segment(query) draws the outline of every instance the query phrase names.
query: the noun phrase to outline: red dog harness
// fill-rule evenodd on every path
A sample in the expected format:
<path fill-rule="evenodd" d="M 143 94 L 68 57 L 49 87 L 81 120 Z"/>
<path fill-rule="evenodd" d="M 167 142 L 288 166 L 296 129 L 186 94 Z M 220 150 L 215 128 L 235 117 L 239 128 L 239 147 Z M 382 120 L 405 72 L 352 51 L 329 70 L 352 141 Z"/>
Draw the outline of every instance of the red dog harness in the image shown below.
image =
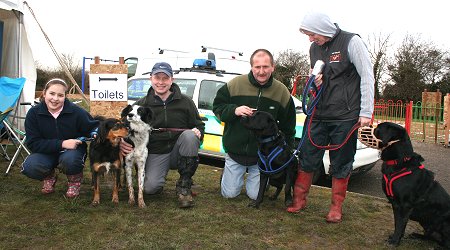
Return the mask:
<path fill-rule="evenodd" d="M 391 197 L 395 197 L 392 189 L 394 181 L 398 179 L 407 175 L 412 174 L 412 170 L 410 170 L 406 168 L 403 168 L 398 171 L 390 174 L 384 174 L 383 177 L 385 181 L 385 188 L 387 196 Z M 393 166 L 397 165 L 397 161 L 395 160 L 390 160 L 385 162 L 387 166 Z M 424 169 L 424 165 L 423 164 L 418 167 L 420 169 Z M 409 158 L 405 158 L 405 161 L 410 159 Z"/>

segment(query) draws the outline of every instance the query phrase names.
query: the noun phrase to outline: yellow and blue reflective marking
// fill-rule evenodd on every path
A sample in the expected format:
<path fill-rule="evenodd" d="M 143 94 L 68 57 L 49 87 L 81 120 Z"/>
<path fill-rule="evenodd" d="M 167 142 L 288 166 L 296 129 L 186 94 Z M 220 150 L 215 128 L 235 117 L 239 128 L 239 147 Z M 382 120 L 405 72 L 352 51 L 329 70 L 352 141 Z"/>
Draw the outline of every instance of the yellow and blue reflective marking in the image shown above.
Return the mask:
<path fill-rule="evenodd" d="M 219 152 L 225 154 L 225 151 L 223 147 L 222 140 L 223 131 L 224 127 L 224 123 L 219 121 L 214 115 L 205 114 L 201 114 L 201 117 L 205 117 L 205 132 L 204 138 L 200 148 L 204 150 L 207 150 L 215 152 Z M 296 132 L 295 137 L 299 140 L 302 136 L 302 134 L 304 123 L 306 116 L 303 114 L 297 114 L 296 117 L 296 128 L 295 126 Z"/>

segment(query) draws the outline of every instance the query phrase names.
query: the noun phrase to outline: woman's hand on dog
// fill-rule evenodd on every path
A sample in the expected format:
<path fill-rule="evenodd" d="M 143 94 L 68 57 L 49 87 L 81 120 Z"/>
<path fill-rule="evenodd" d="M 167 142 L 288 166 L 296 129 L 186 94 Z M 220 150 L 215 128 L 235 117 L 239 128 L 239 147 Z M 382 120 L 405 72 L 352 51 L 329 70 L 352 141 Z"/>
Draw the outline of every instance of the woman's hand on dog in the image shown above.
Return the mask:
<path fill-rule="evenodd" d="M 235 109 L 235 115 L 238 116 L 251 116 L 256 109 L 248 107 L 249 106 L 242 105 L 244 106 L 240 106 Z"/>
<path fill-rule="evenodd" d="M 122 138 L 120 142 L 120 149 L 121 153 L 124 157 L 126 156 L 134 150 L 133 146 L 130 144 L 124 141 L 123 138 Z"/>
<path fill-rule="evenodd" d="M 67 139 L 69 140 L 64 140 L 62 143 L 62 148 L 67 149 L 76 149 L 79 144 L 83 144 L 81 143 L 83 142 L 77 139 Z"/>

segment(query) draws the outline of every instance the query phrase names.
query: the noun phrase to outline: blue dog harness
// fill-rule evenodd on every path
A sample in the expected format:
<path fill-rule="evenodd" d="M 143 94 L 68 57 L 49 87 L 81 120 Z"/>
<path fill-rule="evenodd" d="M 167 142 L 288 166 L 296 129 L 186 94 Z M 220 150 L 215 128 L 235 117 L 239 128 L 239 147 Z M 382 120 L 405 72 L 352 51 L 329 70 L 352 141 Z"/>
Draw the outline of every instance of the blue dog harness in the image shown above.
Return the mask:
<path fill-rule="evenodd" d="M 260 172 L 267 174 L 275 174 L 283 170 L 292 161 L 295 156 L 295 154 L 292 155 L 289 160 L 285 162 L 282 166 L 276 169 L 273 168 L 272 165 L 273 160 L 280 154 L 284 151 L 285 146 L 287 145 L 285 141 L 283 141 L 283 145 L 275 147 L 267 156 L 263 155 L 263 154 L 259 149 L 258 152 L 257 151 L 260 160 L 264 167 L 259 164 L 258 164 Z M 270 142 L 278 138 L 279 134 L 277 134 L 277 135 L 266 138 L 263 139 L 259 141 L 261 143 L 265 143 Z"/>

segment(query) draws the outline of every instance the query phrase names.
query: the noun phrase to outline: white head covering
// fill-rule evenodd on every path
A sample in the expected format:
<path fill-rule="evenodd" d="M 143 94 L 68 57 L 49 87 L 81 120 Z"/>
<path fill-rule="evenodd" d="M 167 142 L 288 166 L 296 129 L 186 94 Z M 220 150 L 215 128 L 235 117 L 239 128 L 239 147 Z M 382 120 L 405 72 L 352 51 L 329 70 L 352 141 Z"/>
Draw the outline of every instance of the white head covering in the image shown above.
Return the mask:
<path fill-rule="evenodd" d="M 300 31 L 303 30 L 309 31 L 314 33 L 317 34 L 328 37 L 333 37 L 335 34 L 337 30 L 336 26 L 330 19 L 326 14 L 315 12 L 311 12 L 307 14 L 306 14 L 302 21 L 301 25 L 300 26 Z"/>

